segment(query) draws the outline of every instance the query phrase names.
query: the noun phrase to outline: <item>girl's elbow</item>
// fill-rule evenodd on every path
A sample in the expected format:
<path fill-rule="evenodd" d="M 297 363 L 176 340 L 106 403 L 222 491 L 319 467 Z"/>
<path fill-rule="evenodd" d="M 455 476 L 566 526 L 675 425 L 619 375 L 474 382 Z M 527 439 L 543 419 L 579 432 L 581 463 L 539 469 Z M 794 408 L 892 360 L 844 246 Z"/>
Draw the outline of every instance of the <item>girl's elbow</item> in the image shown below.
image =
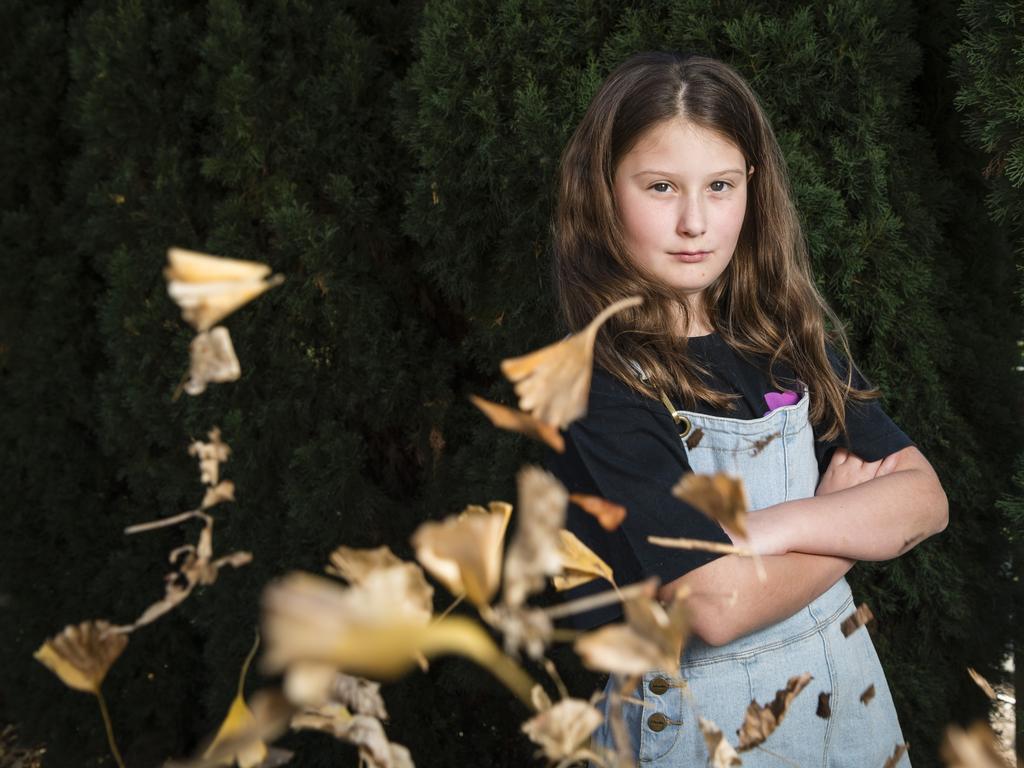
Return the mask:
<path fill-rule="evenodd" d="M 691 610 L 691 632 L 708 646 L 719 646 L 724 645 L 733 640 L 732 629 L 728 624 L 723 612 L 714 610 L 708 605 L 704 605 L 695 610 Z"/>

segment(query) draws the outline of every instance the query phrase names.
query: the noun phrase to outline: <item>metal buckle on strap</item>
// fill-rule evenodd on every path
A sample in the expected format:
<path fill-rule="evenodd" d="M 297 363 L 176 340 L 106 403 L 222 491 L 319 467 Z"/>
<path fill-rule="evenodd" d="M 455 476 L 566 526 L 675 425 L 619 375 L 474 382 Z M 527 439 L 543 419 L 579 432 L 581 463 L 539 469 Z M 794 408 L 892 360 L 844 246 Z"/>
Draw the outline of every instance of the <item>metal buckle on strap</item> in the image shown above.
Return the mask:
<path fill-rule="evenodd" d="M 679 437 L 685 439 L 690 433 L 692 429 L 692 425 L 691 420 L 687 417 L 683 411 L 676 409 L 663 391 L 659 388 L 658 392 L 661 399 L 671 415 L 679 430 Z"/>

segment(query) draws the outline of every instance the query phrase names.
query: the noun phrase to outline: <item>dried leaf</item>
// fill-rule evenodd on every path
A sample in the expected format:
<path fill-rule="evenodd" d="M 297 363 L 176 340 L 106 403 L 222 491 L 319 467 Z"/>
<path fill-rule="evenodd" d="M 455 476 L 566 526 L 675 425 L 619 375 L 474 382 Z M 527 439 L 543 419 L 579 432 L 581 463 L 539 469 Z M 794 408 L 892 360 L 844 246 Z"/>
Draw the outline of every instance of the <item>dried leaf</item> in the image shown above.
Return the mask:
<path fill-rule="evenodd" d="M 573 646 L 584 665 L 593 670 L 629 675 L 641 675 L 656 667 L 672 677 L 678 676 L 678 662 L 686 639 L 690 632 L 690 620 L 684 592 L 678 591 L 667 611 L 658 601 L 639 595 L 623 602 L 626 623 L 607 625 L 578 637 Z"/>
<path fill-rule="evenodd" d="M 587 701 L 571 698 L 561 700 L 523 723 L 521 729 L 532 741 L 540 746 L 545 757 L 552 761 L 572 760 L 577 757 L 580 750 L 591 735 L 603 721 L 603 715 Z"/>
<path fill-rule="evenodd" d="M 972 667 L 968 667 L 967 670 L 971 678 L 975 683 L 990 699 L 995 700 L 997 699 L 997 695 L 994 689 L 988 681 Z"/>
<path fill-rule="evenodd" d="M 485 399 L 474 395 L 469 395 L 471 402 L 484 413 L 495 427 L 522 434 L 545 443 L 558 453 L 563 453 L 565 449 L 563 437 L 556 427 L 544 422 L 529 414 Z"/>
<path fill-rule="evenodd" d="M 571 588 L 590 581 L 596 578 L 604 578 L 614 586 L 613 570 L 605 562 L 583 543 L 571 532 L 566 529 L 559 529 L 559 543 L 563 566 L 563 573 L 553 577 L 554 588 L 559 591 Z"/>
<path fill-rule="evenodd" d="M 841 623 L 841 630 L 845 637 L 849 637 L 855 630 L 873 620 L 874 616 L 871 610 L 866 603 L 862 603 L 856 610 Z"/>
<path fill-rule="evenodd" d="M 396 679 L 418 663 L 419 657 L 455 653 L 468 657 L 495 675 L 529 706 L 532 681 L 514 662 L 499 650 L 481 626 L 463 616 L 450 616 L 427 622 L 415 621 L 388 605 L 381 605 L 381 596 L 367 589 L 371 577 L 362 585 L 345 588 L 330 580 L 297 571 L 271 584 L 264 590 L 262 625 L 267 647 L 262 663 L 267 672 L 276 673 L 297 662 L 316 662 L 333 665 L 341 670 L 378 679 Z M 379 573 L 389 573 L 397 569 L 387 569 Z"/>
<path fill-rule="evenodd" d="M 113 627 L 111 631 L 121 633 L 129 633 L 154 621 L 172 610 L 186 599 L 197 585 L 211 585 L 216 581 L 220 568 L 227 565 L 237 568 L 252 561 L 252 556 L 250 552 L 239 551 L 213 561 L 212 532 L 213 518 L 202 512 L 194 511 L 180 517 L 201 519 L 205 522 L 196 545 L 186 545 L 171 551 L 169 561 L 173 564 L 183 555 L 178 571 L 165 574 L 165 597 L 147 608 L 133 624 Z M 151 522 L 131 527 L 128 531 L 147 530 L 156 526 Z M 161 524 L 167 521 L 157 521 Z"/>
<path fill-rule="evenodd" d="M 106 620 L 92 620 L 65 627 L 62 632 L 47 640 L 33 653 L 34 657 L 57 675 L 64 684 L 76 690 L 98 695 L 103 681 L 109 669 L 126 647 L 129 638 L 111 631 L 111 626 Z"/>
<path fill-rule="evenodd" d="M 288 700 L 295 704 L 309 708 L 316 708 L 331 703 L 344 705 L 348 710 L 386 720 L 388 716 L 384 702 L 379 692 L 380 683 L 339 672 L 333 665 L 313 662 L 297 662 L 289 666 L 285 672 L 284 691 Z"/>
<path fill-rule="evenodd" d="M 893 754 L 885 761 L 883 768 L 896 768 L 899 762 L 909 749 L 909 744 L 903 743 L 905 744 L 897 744 L 894 748 Z"/>
<path fill-rule="evenodd" d="M 749 750 L 763 743 L 781 723 L 792 701 L 814 677 L 809 672 L 789 678 L 785 688 L 777 691 L 774 700 L 765 706 L 758 705 L 756 700 L 752 700 L 747 709 L 744 723 L 738 731 L 739 739 L 737 750 L 741 752 Z"/>
<path fill-rule="evenodd" d="M 227 328 L 218 326 L 206 331 L 200 332 L 190 344 L 190 364 L 189 377 L 183 388 L 186 393 L 194 396 L 203 393 L 209 383 L 225 383 L 239 380 L 241 373 L 240 364 L 236 355 Z"/>
<path fill-rule="evenodd" d="M 327 572 L 354 584 L 360 583 L 369 572 L 383 568 L 401 565 L 405 562 L 394 554 L 388 545 L 375 548 L 365 548 L 361 549 L 344 546 L 339 546 L 329 556 L 330 563 L 326 568 Z"/>
<path fill-rule="evenodd" d="M 712 768 L 728 768 L 732 766 L 742 765 L 742 761 L 735 750 L 724 737 L 721 730 L 713 722 L 702 717 L 698 717 L 699 726 L 705 740 Z"/>
<path fill-rule="evenodd" d="M 549 424 L 563 429 L 585 413 L 593 365 L 593 347 L 600 326 L 615 313 L 642 303 L 642 297 L 634 296 L 616 302 L 606 308 L 583 330 L 566 339 L 520 357 L 502 360 L 501 370 L 509 380 L 516 383 L 515 390 L 519 398 L 520 409 Z"/>
<path fill-rule="evenodd" d="M 686 438 L 687 449 L 694 450 L 699 444 L 704 436 L 704 431 L 699 427 L 695 427 Z"/>
<path fill-rule="evenodd" d="M 517 475 L 519 521 L 505 559 L 504 574 L 503 601 L 507 606 L 516 607 L 523 604 L 527 596 L 543 590 L 547 577 L 560 574 L 562 569 L 562 556 L 558 531 L 564 526 L 569 493 L 553 475 L 538 467 L 528 465 L 522 468 Z"/>
<path fill-rule="evenodd" d="M 360 765 L 366 764 L 369 768 L 414 768 L 408 749 L 399 744 L 388 741 L 382 725 L 378 719 L 364 715 L 352 715 L 345 707 L 338 704 L 329 704 L 321 707 L 308 709 L 296 715 L 292 720 L 292 728 L 297 730 L 310 729 L 328 733 L 340 740 L 353 744 L 359 749 Z"/>
<path fill-rule="evenodd" d="M 648 542 L 660 546 L 683 549 L 725 553 L 748 557 L 756 557 L 754 551 L 747 548 L 738 547 L 734 545 L 696 539 L 653 536 L 647 536 Z"/>
<path fill-rule="evenodd" d="M 225 480 L 220 482 L 216 486 L 208 488 L 201 504 L 201 508 L 205 510 L 222 502 L 227 501 L 235 501 L 234 492 L 235 486 L 232 481 Z"/>
<path fill-rule="evenodd" d="M 947 725 L 940 749 L 940 756 L 948 768 L 1010 768 L 1010 763 L 1002 757 L 996 737 L 989 725 L 983 721 L 979 720 L 971 724 L 967 731 L 954 724 Z"/>
<path fill-rule="evenodd" d="M 271 288 L 283 282 L 283 276 L 275 275 L 264 281 L 270 272 L 270 267 L 256 262 L 220 257 L 171 247 L 168 251 L 168 267 L 163 271 L 168 283 L 168 293 L 181 308 L 183 318 L 198 331 L 206 331 L 226 316 Z"/>
<path fill-rule="evenodd" d="M 201 482 L 208 485 L 215 486 L 219 483 L 219 464 L 225 462 L 230 455 L 230 447 L 220 439 L 221 433 L 218 427 L 214 427 L 208 434 L 210 442 L 206 443 L 199 441 L 192 442 L 188 449 L 189 455 L 196 456 L 199 460 Z"/>
<path fill-rule="evenodd" d="M 429 573 L 443 583 L 452 594 L 458 596 L 464 595 L 478 607 L 488 605 L 499 587 L 504 538 L 512 510 L 512 506 L 504 502 L 491 502 L 489 511 L 472 504 L 457 516 L 451 516 L 439 522 L 422 523 L 411 538 L 417 559 Z"/>
<path fill-rule="evenodd" d="M 742 479 L 721 472 L 710 475 L 686 472 L 672 489 L 673 495 L 695 507 L 724 527 L 735 531 L 745 538 L 747 537 L 745 522 L 749 505 Z"/>
<path fill-rule="evenodd" d="M 625 507 L 614 503 L 597 496 L 576 493 L 570 494 L 569 499 L 580 507 L 586 512 L 596 517 L 599 523 L 606 531 L 615 531 L 625 518 L 627 511 Z"/>
<path fill-rule="evenodd" d="M 820 692 L 818 702 L 816 713 L 817 716 L 827 720 L 831 715 L 830 700 L 831 693 L 825 692 Z"/>
<path fill-rule="evenodd" d="M 867 705 L 874 697 L 876 692 L 875 687 L 872 683 L 862 693 L 859 698 L 862 704 Z"/>
<path fill-rule="evenodd" d="M 501 604 L 487 611 L 488 622 L 503 634 L 505 652 L 517 657 L 521 649 L 525 649 L 528 656 L 535 660 L 542 660 L 545 648 L 551 643 L 554 627 L 551 619 L 543 609 L 531 608 L 524 606 L 512 607 Z"/>

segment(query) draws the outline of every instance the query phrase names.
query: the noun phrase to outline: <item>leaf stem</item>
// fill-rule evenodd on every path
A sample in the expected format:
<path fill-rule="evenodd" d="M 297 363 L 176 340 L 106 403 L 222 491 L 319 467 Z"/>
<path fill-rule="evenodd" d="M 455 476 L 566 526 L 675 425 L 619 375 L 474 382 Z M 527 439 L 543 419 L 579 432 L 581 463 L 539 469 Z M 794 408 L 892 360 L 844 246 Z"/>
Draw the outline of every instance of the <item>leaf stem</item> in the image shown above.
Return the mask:
<path fill-rule="evenodd" d="M 108 710 L 101 689 L 97 687 L 96 693 L 105 727 L 105 731 L 112 754 L 119 768 L 126 768 L 119 751 L 113 734 L 112 725 Z"/>

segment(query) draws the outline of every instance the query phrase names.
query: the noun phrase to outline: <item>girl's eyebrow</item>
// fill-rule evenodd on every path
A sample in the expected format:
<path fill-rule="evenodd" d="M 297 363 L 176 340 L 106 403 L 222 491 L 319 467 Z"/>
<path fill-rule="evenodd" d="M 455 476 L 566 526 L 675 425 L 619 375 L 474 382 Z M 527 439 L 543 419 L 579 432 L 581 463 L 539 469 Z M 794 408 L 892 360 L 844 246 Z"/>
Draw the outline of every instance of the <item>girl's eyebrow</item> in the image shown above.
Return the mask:
<path fill-rule="evenodd" d="M 646 174 L 658 175 L 671 177 L 673 174 L 667 171 L 653 170 L 644 170 L 632 175 L 634 178 Z M 708 175 L 711 176 L 718 176 L 735 174 L 736 175 L 742 175 L 743 171 L 739 169 L 727 169 L 720 171 L 714 172 Z"/>

